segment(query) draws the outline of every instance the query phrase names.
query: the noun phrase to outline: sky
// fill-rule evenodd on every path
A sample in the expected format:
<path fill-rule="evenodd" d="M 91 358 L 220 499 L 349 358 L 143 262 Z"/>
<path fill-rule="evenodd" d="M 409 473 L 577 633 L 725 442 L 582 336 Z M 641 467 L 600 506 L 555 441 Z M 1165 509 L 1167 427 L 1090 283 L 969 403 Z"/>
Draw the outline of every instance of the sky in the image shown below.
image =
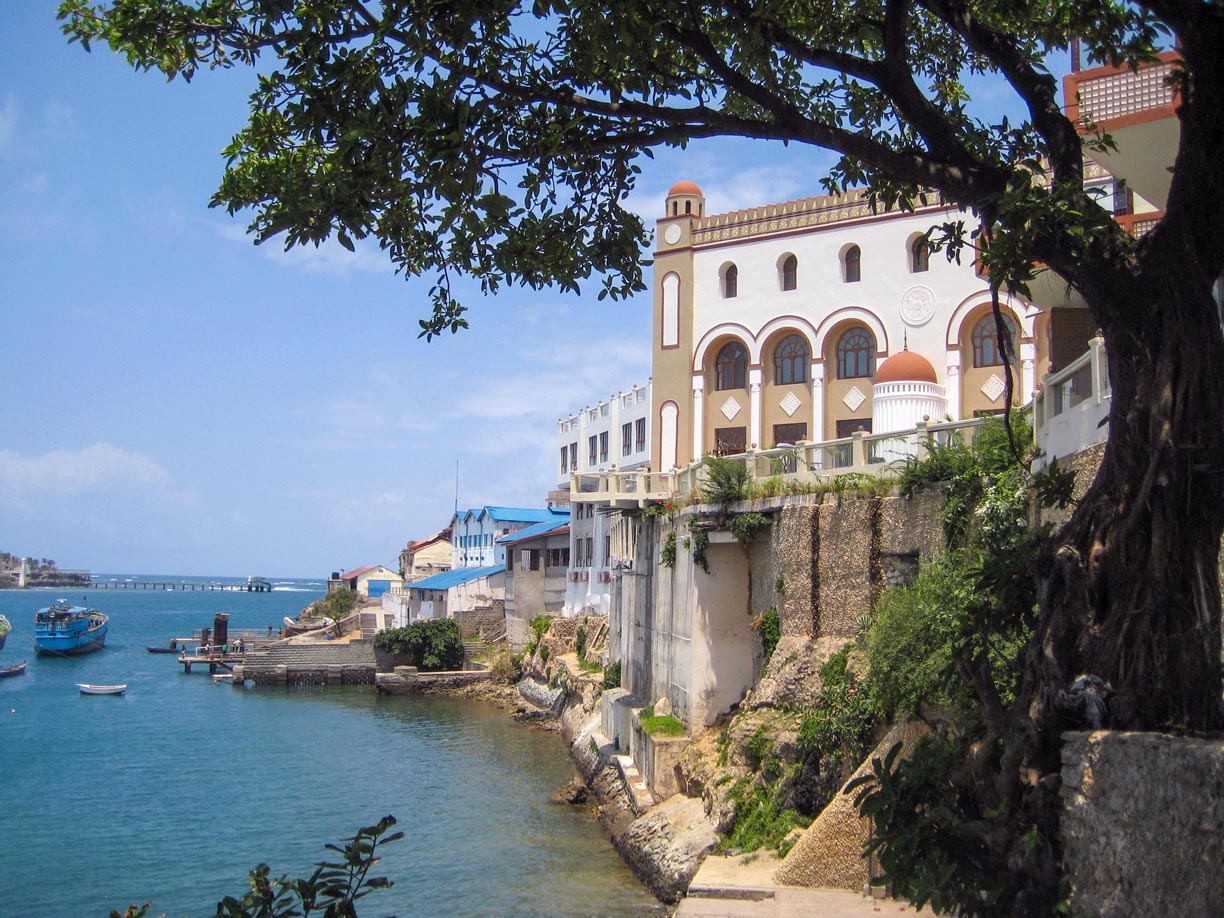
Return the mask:
<path fill-rule="evenodd" d="M 61 36 L 51 0 L 6 0 L 0 13 L 0 386 L 0 551 L 55 560 L 59 566 L 112 573 L 308 577 L 380 562 L 394 568 L 404 543 L 444 528 L 458 505 L 542 506 L 555 481 L 556 420 L 650 377 L 650 295 L 624 302 L 596 302 L 597 285 L 579 295 L 512 289 L 489 299 L 467 287 L 470 329 L 426 343 L 417 323 L 429 313 L 428 278 L 404 280 L 375 246 L 284 249 L 274 241 L 254 247 L 243 220 L 207 206 L 224 170 L 220 151 L 243 124 L 254 74 L 247 70 L 201 72 L 190 85 L 135 71 L 102 45 L 87 54 Z M 702 185 L 710 214 L 813 195 L 832 157 L 817 150 L 717 140 L 641 161 L 644 172 L 627 206 L 652 220 L 661 215 L 667 188 L 683 178 Z"/>

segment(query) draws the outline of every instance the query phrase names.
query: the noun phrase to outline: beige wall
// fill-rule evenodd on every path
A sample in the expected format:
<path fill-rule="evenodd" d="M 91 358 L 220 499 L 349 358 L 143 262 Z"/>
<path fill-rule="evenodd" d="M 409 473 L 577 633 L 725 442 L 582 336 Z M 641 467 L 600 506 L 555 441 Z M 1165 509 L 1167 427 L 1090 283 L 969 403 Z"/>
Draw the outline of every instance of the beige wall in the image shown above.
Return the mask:
<path fill-rule="evenodd" d="M 869 429 L 872 416 L 872 377 L 838 379 L 837 345 L 844 334 L 855 328 L 867 328 L 862 322 L 852 320 L 835 325 L 826 338 L 823 356 L 825 372 L 824 390 L 825 418 L 823 433 L 813 439 L 834 439 L 837 435 L 837 424 L 838 420 L 863 419 L 865 428 Z M 852 411 L 844 401 L 845 396 L 856 387 L 865 397 L 864 401 Z M 876 367 L 886 358 L 880 353 L 881 342 L 877 340 Z"/>
<path fill-rule="evenodd" d="M 986 304 L 973 310 L 962 323 L 960 331 L 961 389 L 961 415 L 968 418 L 977 412 L 999 412 L 1006 406 L 1003 394 L 993 401 L 981 390 L 993 375 L 1006 380 L 1003 366 L 973 367 L 974 353 L 972 338 L 973 329 L 981 319 L 991 314 L 991 306 Z M 1024 402 L 1019 365 L 1012 367 L 1013 397 L 1012 405 L 1017 407 Z M 1019 317 L 1005 308 L 1003 313 L 1011 318 L 1017 329 L 1021 328 Z M 1034 342 L 1032 338 L 1021 338 L 1013 344 L 1018 351 L 1022 344 Z M 1038 366 L 1042 362 L 1039 357 Z"/>
<path fill-rule="evenodd" d="M 692 328 L 693 275 L 690 231 L 695 215 L 659 220 L 656 242 L 657 248 L 652 276 L 654 304 L 652 315 L 653 330 L 651 444 L 651 469 L 662 470 L 664 429 L 660 419 L 662 406 L 670 400 L 678 406 L 676 466 L 684 467 L 693 461 L 691 448 L 693 424 L 692 389 L 692 357 L 695 345 Z M 677 311 L 678 335 L 676 347 L 664 347 L 663 324 L 664 281 L 672 273 L 679 278 Z M 680 237 L 676 243 L 667 244 L 665 234 L 671 225 L 679 229 Z M 673 199 L 669 198 L 667 210 L 670 214 Z"/>

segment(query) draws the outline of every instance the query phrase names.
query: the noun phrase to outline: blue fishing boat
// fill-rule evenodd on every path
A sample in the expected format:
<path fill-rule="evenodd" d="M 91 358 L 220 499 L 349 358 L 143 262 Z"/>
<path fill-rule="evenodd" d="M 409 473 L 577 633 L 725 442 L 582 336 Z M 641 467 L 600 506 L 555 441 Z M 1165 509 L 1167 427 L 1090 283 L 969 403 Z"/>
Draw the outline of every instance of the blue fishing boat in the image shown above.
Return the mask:
<path fill-rule="evenodd" d="M 37 653 L 62 656 L 82 654 L 101 649 L 105 643 L 109 619 L 106 615 L 94 609 L 72 606 L 65 599 L 38 611 L 35 620 L 35 648 Z"/>

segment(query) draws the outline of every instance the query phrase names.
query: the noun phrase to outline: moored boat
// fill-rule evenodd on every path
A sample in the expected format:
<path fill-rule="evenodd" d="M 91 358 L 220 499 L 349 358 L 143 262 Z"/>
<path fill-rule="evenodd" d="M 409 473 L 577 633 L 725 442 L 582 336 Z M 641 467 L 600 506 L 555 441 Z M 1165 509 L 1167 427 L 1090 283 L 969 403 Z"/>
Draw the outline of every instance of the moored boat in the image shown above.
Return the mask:
<path fill-rule="evenodd" d="M 107 634 L 109 617 L 96 610 L 70 605 L 65 599 L 38 611 L 35 618 L 35 648 L 37 653 L 62 656 L 84 654 L 104 647 Z"/>
<path fill-rule="evenodd" d="M 326 617 L 321 617 L 302 620 L 296 620 L 287 616 L 283 619 L 285 635 L 291 635 L 300 634 L 329 628 L 334 625 L 334 621 Z"/>
<path fill-rule="evenodd" d="M 7 618 L 3 615 L 0 615 L 0 650 L 4 647 L 8 635 L 11 630 L 11 624 Z"/>
<path fill-rule="evenodd" d="M 127 684 L 114 684 L 110 685 L 90 684 L 84 684 L 78 683 L 77 686 L 81 694 L 96 695 L 120 695 L 124 693 L 127 687 Z"/>
<path fill-rule="evenodd" d="M 0 668 L 0 679 L 9 678 L 19 676 L 25 673 L 27 665 L 27 661 L 23 661 L 19 663 L 5 668 Z"/>

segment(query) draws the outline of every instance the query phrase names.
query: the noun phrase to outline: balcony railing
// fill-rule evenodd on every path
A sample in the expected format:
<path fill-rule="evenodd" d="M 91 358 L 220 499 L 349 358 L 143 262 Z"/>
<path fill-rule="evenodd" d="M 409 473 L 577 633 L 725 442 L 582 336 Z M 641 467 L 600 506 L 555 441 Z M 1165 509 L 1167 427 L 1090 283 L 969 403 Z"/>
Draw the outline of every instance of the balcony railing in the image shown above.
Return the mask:
<path fill-rule="evenodd" d="M 1034 426 L 1035 438 L 1045 455 L 1034 463 L 1034 470 L 1038 471 L 1045 466 L 1050 458 L 1064 457 L 1106 439 L 1108 432 L 1108 418 L 1111 394 L 1107 357 L 1103 339 L 1095 338 L 1090 341 L 1089 350 L 1060 371 L 1044 376 L 1042 388 L 1034 396 Z"/>
<path fill-rule="evenodd" d="M 931 444 L 945 445 L 957 438 L 968 444 L 985 421 L 979 417 L 960 421 L 935 424 L 921 424 L 909 431 L 872 434 L 856 432 L 850 437 L 814 443 L 800 442 L 794 446 L 747 452 L 727 457 L 748 466 L 751 481 L 757 482 L 777 478 L 783 491 L 789 486 L 812 487 L 831 484 L 840 475 L 859 473 L 880 477 L 891 477 L 898 474 L 908 458 L 925 456 Z M 704 462 L 696 462 L 685 468 L 663 473 L 637 470 L 574 474 L 571 478 L 571 501 L 603 503 L 624 507 L 643 506 L 648 502 L 688 497 L 700 491 L 707 482 L 707 471 Z"/>

